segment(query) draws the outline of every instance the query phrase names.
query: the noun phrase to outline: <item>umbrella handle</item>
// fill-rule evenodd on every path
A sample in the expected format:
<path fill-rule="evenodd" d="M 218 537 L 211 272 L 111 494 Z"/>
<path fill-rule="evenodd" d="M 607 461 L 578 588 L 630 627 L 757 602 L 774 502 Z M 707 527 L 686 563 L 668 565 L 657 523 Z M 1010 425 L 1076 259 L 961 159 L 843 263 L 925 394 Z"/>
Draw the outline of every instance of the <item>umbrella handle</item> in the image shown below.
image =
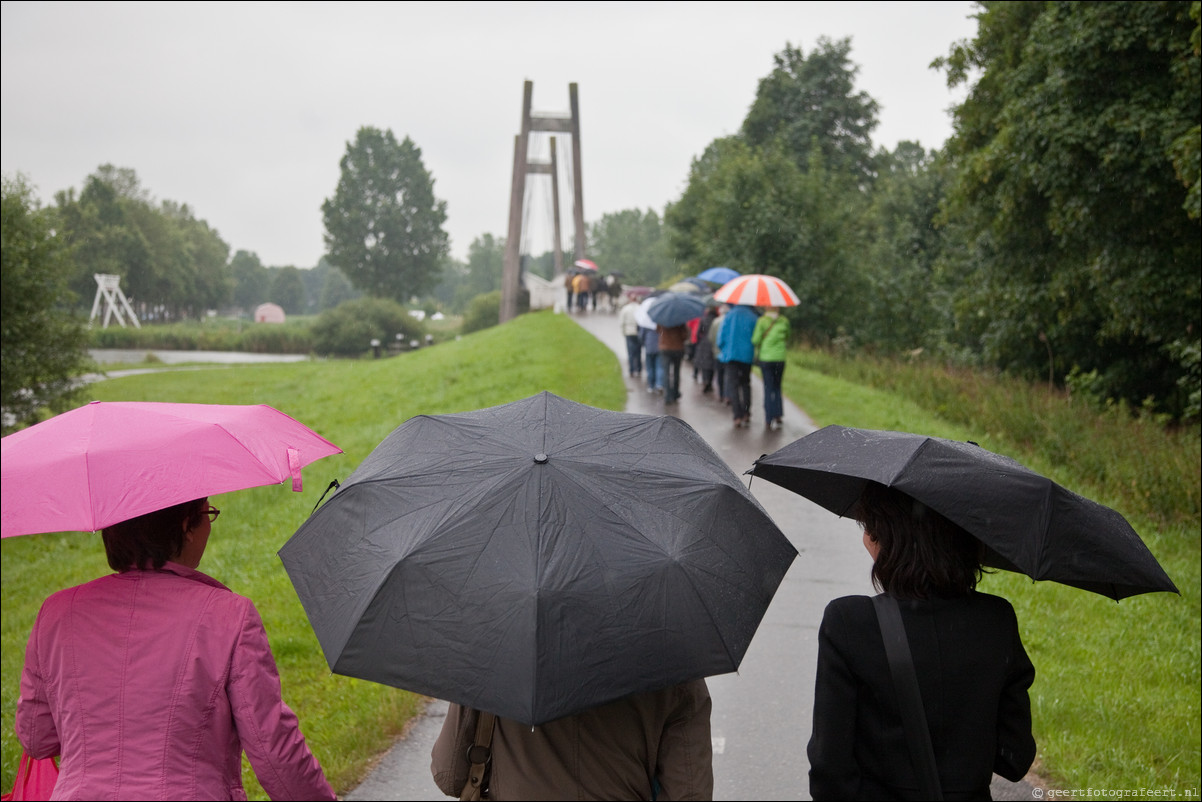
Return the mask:
<path fill-rule="evenodd" d="M 327 487 L 313 508 L 313 512 L 316 512 L 316 510 L 330 490 L 340 488 L 340 484 L 337 479 L 333 479 Z"/>
<path fill-rule="evenodd" d="M 468 780 L 459 799 L 472 802 L 483 799 L 487 788 L 485 776 L 491 757 L 491 741 L 495 724 L 495 715 L 484 711 L 478 711 L 478 716 L 473 743 L 467 753 L 470 764 Z"/>

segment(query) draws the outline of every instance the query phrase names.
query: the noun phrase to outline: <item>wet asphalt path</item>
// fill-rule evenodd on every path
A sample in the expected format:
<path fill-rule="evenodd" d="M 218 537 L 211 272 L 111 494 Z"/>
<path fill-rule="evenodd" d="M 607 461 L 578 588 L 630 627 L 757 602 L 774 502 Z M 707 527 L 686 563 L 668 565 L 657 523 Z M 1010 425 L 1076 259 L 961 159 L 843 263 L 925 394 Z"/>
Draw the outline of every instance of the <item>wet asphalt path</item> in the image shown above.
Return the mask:
<path fill-rule="evenodd" d="M 809 739 L 818 627 L 827 601 L 844 595 L 873 593 L 868 576 L 871 563 L 861 544 L 855 522 L 839 519 L 802 497 L 757 479 L 749 487 L 800 553 L 783 581 L 737 673 L 708 679 L 713 700 L 714 796 L 715 800 L 809 800 L 805 746 Z M 666 408 L 661 395 L 646 392 L 645 379 L 628 376 L 624 340 L 618 330 L 616 314 L 599 311 L 572 316 L 618 355 L 627 389 L 627 412 L 677 415 L 697 430 L 740 476 L 760 457 L 811 432 L 817 427 L 792 401 L 785 400 L 784 429 L 775 432 L 765 429 L 760 380 L 753 376 L 751 428 L 735 429 L 729 408 L 693 382 L 691 363 L 682 366 L 682 399 Z M 446 800 L 429 775 L 430 750 L 445 715 L 446 703 L 433 701 L 361 785 L 345 799 Z M 1010 784 L 999 780 L 994 789 L 995 798 L 1031 799 L 1030 791 L 1008 796 Z"/>

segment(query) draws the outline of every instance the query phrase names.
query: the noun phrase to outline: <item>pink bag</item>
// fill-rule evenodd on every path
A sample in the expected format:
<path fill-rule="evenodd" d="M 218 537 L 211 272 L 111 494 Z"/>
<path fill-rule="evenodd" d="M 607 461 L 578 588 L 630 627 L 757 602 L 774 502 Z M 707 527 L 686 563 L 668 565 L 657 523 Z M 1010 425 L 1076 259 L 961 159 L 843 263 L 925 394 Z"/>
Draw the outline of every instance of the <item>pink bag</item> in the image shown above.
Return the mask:
<path fill-rule="evenodd" d="M 27 800 L 50 800 L 59 772 L 58 766 L 53 757 L 44 759 L 32 759 L 23 751 L 12 792 L 0 796 L 0 802 Z"/>

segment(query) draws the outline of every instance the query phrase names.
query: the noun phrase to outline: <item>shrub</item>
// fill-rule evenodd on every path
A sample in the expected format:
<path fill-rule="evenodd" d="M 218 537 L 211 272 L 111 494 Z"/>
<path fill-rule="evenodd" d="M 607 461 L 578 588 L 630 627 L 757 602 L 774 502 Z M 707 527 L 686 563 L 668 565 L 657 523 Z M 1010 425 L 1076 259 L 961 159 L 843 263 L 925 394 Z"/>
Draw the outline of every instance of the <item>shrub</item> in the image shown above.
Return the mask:
<path fill-rule="evenodd" d="M 252 353 L 283 353 L 287 354 L 308 353 L 313 350 L 313 335 L 309 326 L 294 326 L 287 324 L 254 324 L 242 333 L 240 350 Z"/>
<path fill-rule="evenodd" d="M 404 340 L 416 339 L 420 341 L 423 337 L 421 324 L 408 314 L 404 307 L 392 300 L 364 297 L 345 302 L 334 308 L 321 313 L 312 328 L 313 350 L 320 355 L 359 356 L 370 350 L 372 339 L 379 340 L 384 348 L 396 340 L 396 335 L 401 334 Z"/>
<path fill-rule="evenodd" d="M 462 331 L 465 334 L 485 329 L 498 324 L 500 312 L 501 294 L 500 290 L 474 297 L 463 316 Z"/>

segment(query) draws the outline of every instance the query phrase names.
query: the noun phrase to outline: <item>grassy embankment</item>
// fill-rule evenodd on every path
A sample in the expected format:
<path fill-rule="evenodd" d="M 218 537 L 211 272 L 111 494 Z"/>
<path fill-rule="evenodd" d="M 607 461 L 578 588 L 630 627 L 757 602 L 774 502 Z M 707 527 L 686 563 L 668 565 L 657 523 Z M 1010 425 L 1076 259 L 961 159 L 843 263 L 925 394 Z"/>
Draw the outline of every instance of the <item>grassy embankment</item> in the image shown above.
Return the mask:
<path fill-rule="evenodd" d="M 818 422 L 918 431 L 977 442 L 1013 456 L 1077 491 L 1124 511 L 1183 592 L 1182 598 L 1160 594 L 1114 602 L 1092 594 L 1003 573 L 986 578 L 985 589 L 1013 600 L 1038 674 L 1032 697 L 1041 761 L 1054 784 L 1064 788 L 1198 788 L 1199 776 L 1199 430 L 1171 435 L 1151 424 L 1092 413 L 1036 389 L 928 368 L 833 360 L 811 352 L 796 352 L 786 373 L 786 392 Z M 502 403 L 545 389 L 597 406 L 619 409 L 624 400 L 617 364 L 611 354 L 563 317 L 526 315 L 512 324 L 392 360 L 235 367 L 113 380 L 90 388 L 92 398 L 271 404 L 314 427 L 348 451 L 306 468 L 306 491 L 301 497 L 272 486 L 228 494 L 217 501 L 224 514 L 202 568 L 256 601 L 265 619 L 290 703 L 300 712 L 303 728 L 339 791 L 355 786 L 371 756 L 386 747 L 415 706 L 407 693 L 330 674 L 275 552 L 309 513 L 330 478 L 344 478 L 391 429 L 414 414 L 450 412 Z M 11 727 L 23 646 L 39 603 L 47 593 L 106 572 L 100 543 L 86 535 L 65 534 L 12 539 L 3 543 L 3 780 L 10 785 L 19 752 Z M 262 797 L 248 772 L 248 790 Z"/>

